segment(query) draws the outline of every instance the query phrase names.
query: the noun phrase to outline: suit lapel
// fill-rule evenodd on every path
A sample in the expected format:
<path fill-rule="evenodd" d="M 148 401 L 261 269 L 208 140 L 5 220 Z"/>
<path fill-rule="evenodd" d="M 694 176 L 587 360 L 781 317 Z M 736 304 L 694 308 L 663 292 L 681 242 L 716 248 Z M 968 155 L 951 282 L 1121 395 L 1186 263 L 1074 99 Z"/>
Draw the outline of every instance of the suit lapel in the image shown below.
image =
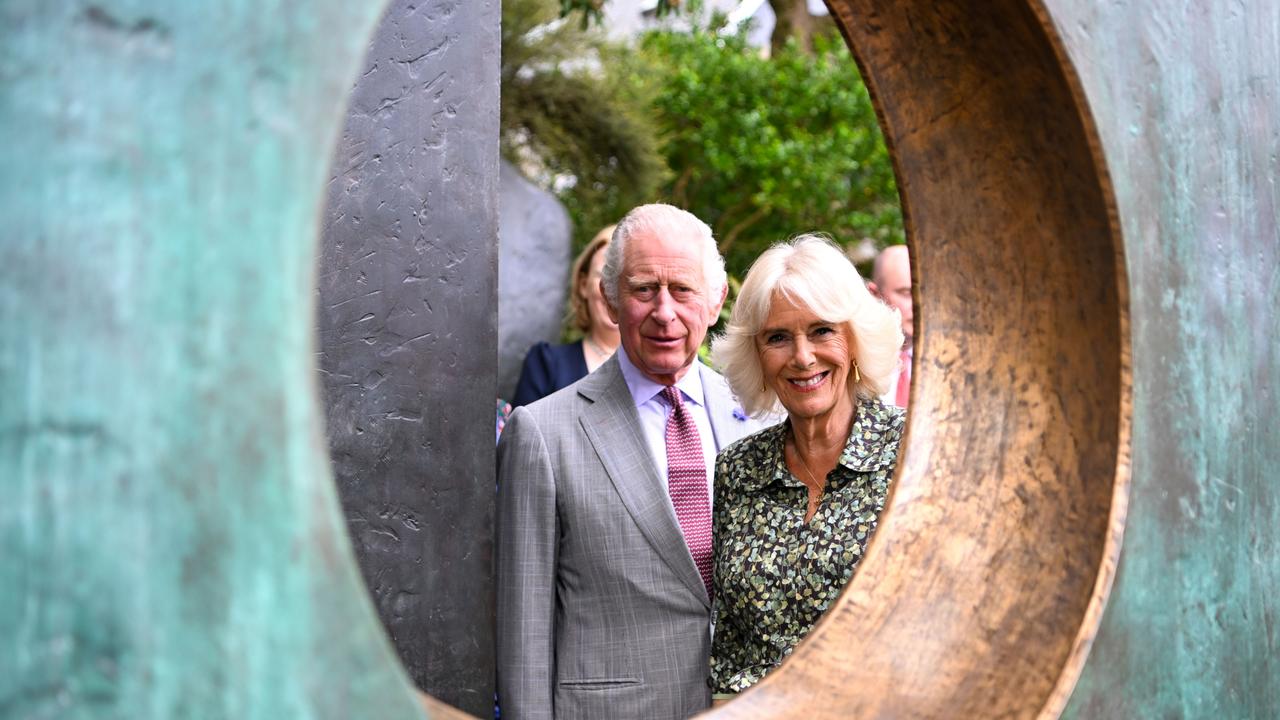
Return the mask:
<path fill-rule="evenodd" d="M 706 410 L 712 429 L 717 453 L 743 435 L 745 416 L 741 418 L 734 415 L 737 405 L 723 378 L 705 366 L 699 364 Z"/>
<path fill-rule="evenodd" d="M 709 607 L 710 603 L 699 574 L 686 545 L 669 499 L 666 484 L 647 446 L 634 402 L 615 357 L 590 376 L 593 382 L 583 382 L 578 392 L 592 403 L 579 416 L 584 433 L 594 448 L 623 503 L 646 539 L 677 576 Z"/>

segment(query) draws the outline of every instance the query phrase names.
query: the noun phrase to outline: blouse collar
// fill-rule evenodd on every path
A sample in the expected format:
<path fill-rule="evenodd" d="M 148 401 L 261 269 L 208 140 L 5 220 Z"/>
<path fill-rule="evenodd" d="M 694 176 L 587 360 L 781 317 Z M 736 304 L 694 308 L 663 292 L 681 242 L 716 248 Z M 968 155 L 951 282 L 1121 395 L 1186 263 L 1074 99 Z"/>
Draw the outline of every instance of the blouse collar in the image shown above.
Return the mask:
<path fill-rule="evenodd" d="M 897 437 L 889 437 L 895 410 L 883 404 L 877 399 L 859 399 L 850 434 L 837 464 L 850 471 L 861 473 L 872 472 L 884 466 L 893 464 L 896 458 Z M 795 483 L 785 461 L 784 448 L 787 435 L 790 429 L 790 418 L 761 432 L 765 453 L 762 472 L 750 482 L 743 483 L 745 491 L 759 490 L 773 483 L 791 485 Z M 767 468 L 774 468 L 770 474 Z"/>

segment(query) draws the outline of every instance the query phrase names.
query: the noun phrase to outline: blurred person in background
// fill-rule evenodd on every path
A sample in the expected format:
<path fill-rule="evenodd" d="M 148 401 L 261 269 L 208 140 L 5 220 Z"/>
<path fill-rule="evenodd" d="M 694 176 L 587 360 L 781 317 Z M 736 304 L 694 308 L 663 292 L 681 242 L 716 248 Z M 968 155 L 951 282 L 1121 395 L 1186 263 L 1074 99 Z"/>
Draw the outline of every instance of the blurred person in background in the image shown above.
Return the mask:
<path fill-rule="evenodd" d="M 912 285 L 908 250 L 906 245 L 894 245 L 885 248 L 877 255 L 873 265 L 872 280 L 867 287 L 885 303 L 899 312 L 903 337 L 903 344 L 899 351 L 899 366 L 890 384 L 881 399 L 905 409 L 908 405 L 913 363 L 913 312 Z"/>
<path fill-rule="evenodd" d="M 570 275 L 570 319 L 576 329 L 583 333 L 582 339 L 571 343 L 553 345 L 541 341 L 532 347 L 526 356 L 511 405 L 517 407 L 529 404 L 575 382 L 593 371 L 613 355 L 620 341 L 618 326 L 610 317 L 600 287 L 601 269 L 604 263 L 606 249 L 616 226 L 611 225 L 599 231 L 579 254 L 573 263 Z"/>

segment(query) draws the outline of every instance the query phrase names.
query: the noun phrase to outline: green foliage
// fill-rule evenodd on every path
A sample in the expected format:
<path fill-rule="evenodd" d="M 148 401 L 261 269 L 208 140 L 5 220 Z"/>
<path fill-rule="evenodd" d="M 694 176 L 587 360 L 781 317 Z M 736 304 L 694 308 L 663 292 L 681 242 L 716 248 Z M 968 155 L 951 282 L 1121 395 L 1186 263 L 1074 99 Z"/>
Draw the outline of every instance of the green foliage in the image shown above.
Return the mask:
<path fill-rule="evenodd" d="M 592 22 L 600 22 L 603 18 L 603 8 L 608 0 L 560 0 L 560 12 L 562 17 L 567 16 L 576 11 L 582 12 L 582 26 L 586 27 Z M 665 16 L 680 7 L 682 0 L 657 0 L 656 12 L 659 17 Z"/>
<path fill-rule="evenodd" d="M 679 8 L 691 31 L 660 30 L 646 34 L 635 48 L 610 43 L 571 12 L 598 13 L 604 0 L 503 0 L 503 153 L 542 186 L 553 189 L 571 213 L 577 247 L 634 205 L 659 199 L 687 208 L 714 226 L 731 273 L 740 277 L 767 245 L 804 231 L 823 231 L 844 245 L 870 238 L 879 246 L 903 242 L 902 220 L 891 165 L 868 94 L 854 63 L 837 36 L 818 34 L 811 54 L 791 42 L 768 58 L 747 44 L 743 33 L 723 33 L 720 20 L 702 21 L 698 2 L 668 3 Z"/>
<path fill-rule="evenodd" d="M 607 0 L 560 0 L 560 17 L 566 17 L 577 11 L 582 12 L 582 27 L 586 27 L 592 22 L 599 22 L 603 20 L 603 6 Z"/>
<path fill-rule="evenodd" d="M 667 176 L 646 91 L 628 87 L 616 77 L 617 68 L 628 65 L 618 59 L 626 50 L 605 40 L 599 28 L 586 29 L 571 18 L 559 18 L 565 4 L 556 0 L 504 0 L 502 10 L 501 146 L 503 155 L 544 188 L 552 189 L 566 205 L 574 225 L 576 245 L 581 245 L 603 226 L 616 221 L 628 208 L 651 200 Z"/>
<path fill-rule="evenodd" d="M 695 26 L 692 32 L 658 31 L 646 34 L 625 75 L 630 91 L 651 97 L 663 138 L 662 148 L 674 176 L 664 189 L 667 201 L 690 210 L 713 226 L 731 272 L 742 276 L 755 258 L 772 243 L 805 231 L 823 231 L 844 244 L 871 237 L 879 246 L 903 241 L 902 221 L 892 167 L 877 124 L 874 110 L 851 56 L 839 41 L 817 36 L 812 56 L 790 43 L 771 59 L 747 45 L 744 34 L 719 34 L 713 26 Z"/>

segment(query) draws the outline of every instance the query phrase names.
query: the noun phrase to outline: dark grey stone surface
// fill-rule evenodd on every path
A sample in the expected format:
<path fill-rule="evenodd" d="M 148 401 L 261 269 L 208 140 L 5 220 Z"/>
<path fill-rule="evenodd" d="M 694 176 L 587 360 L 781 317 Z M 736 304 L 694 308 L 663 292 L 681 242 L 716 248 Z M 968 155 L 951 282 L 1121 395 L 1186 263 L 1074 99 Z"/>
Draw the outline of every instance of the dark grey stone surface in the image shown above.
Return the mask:
<path fill-rule="evenodd" d="M 479 716 L 492 712 L 493 684 L 492 522 L 494 485 L 494 410 L 496 368 L 499 69 L 499 0 L 393 0 L 370 44 L 367 58 L 352 92 L 348 118 L 333 159 L 319 273 L 319 361 L 334 471 L 362 571 L 380 615 L 411 677 L 430 694 Z"/>
<path fill-rule="evenodd" d="M 501 201 L 500 224 L 501 250 L 499 296 L 498 387 L 500 396 L 509 399 L 513 396 L 523 360 L 530 346 L 539 341 L 558 342 L 566 309 L 568 275 L 572 261 L 570 220 L 567 212 L 555 196 L 525 180 L 513 166 L 503 161 L 501 165 L 500 197 Z"/>

